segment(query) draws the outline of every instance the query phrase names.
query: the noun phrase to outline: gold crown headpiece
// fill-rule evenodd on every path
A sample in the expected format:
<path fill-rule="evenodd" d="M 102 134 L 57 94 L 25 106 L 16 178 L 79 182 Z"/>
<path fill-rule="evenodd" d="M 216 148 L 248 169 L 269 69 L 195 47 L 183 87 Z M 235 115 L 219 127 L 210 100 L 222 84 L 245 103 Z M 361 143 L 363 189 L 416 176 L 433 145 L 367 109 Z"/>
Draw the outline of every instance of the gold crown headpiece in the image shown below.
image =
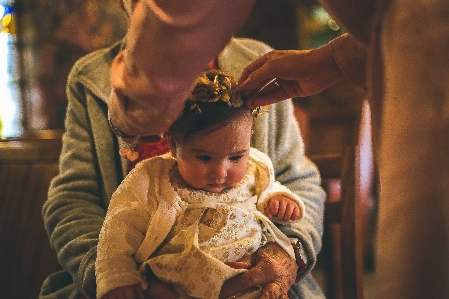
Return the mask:
<path fill-rule="evenodd" d="M 238 88 L 238 84 L 235 79 L 220 72 L 214 71 L 210 71 L 202 74 L 195 82 L 194 88 L 188 97 L 186 105 L 190 105 L 190 110 L 196 109 L 198 113 L 201 113 L 200 105 L 201 101 L 202 103 L 222 101 L 228 104 L 229 107 L 241 107 L 244 103 L 242 96 Z M 269 109 L 269 105 L 262 106 L 251 109 L 252 116 L 257 116 L 264 113 L 267 113 Z"/>

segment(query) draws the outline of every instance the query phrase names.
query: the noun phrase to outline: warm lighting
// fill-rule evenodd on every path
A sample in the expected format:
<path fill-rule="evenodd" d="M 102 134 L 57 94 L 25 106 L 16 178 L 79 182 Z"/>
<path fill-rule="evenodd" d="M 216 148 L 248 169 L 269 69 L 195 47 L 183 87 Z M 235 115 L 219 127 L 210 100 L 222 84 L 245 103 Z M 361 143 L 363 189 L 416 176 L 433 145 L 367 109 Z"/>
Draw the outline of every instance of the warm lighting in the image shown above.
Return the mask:
<path fill-rule="evenodd" d="M 315 6 L 313 9 L 312 15 L 312 19 L 315 23 L 316 21 L 316 26 L 318 26 L 322 28 L 322 30 L 330 29 L 334 31 L 336 31 L 340 29 L 339 25 L 335 22 L 324 8 L 320 6 Z"/>
<path fill-rule="evenodd" d="M 329 14 L 323 7 L 318 4 L 315 5 L 310 5 L 307 10 L 307 13 L 304 18 L 304 22 L 302 28 L 308 38 L 307 43 L 302 46 L 305 48 L 316 48 L 328 43 L 331 40 L 338 36 L 343 32 L 338 24 Z"/>

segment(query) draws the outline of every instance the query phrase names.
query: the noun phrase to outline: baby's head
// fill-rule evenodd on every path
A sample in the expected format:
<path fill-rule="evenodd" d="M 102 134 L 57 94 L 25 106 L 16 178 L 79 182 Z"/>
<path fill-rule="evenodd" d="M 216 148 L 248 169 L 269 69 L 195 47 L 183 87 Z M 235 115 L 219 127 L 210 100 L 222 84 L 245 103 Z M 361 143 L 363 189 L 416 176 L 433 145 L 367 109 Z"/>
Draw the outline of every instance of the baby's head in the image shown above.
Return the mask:
<path fill-rule="evenodd" d="M 252 130 L 253 118 L 252 111 L 244 107 L 236 82 L 233 78 L 218 71 L 207 71 L 196 82 L 194 88 L 187 101 L 183 113 L 169 129 L 168 134 L 172 155 L 176 158 L 181 176 L 187 184 L 194 188 L 212 192 L 219 192 L 233 187 L 242 180 L 246 172 Z"/>
<path fill-rule="evenodd" d="M 252 121 L 251 111 L 244 107 L 235 79 L 217 70 L 212 70 L 203 73 L 196 81 L 194 87 L 187 100 L 182 114 L 173 124 L 169 130 L 170 135 L 175 138 L 177 142 L 186 142 L 191 136 L 200 132 L 205 133 L 214 131 L 231 123 L 244 116 Z"/>

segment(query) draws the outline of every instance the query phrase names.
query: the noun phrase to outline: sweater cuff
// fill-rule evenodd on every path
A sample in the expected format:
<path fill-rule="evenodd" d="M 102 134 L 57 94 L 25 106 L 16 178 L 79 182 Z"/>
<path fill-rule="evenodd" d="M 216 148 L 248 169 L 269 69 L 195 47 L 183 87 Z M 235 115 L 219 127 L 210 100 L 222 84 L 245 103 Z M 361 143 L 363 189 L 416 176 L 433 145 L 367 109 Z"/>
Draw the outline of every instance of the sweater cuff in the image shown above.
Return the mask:
<path fill-rule="evenodd" d="M 89 298 L 96 298 L 96 284 L 95 267 L 95 263 L 97 252 L 97 245 L 96 247 L 91 248 L 82 259 L 78 273 L 78 279 L 81 288 L 81 292 Z"/>
<path fill-rule="evenodd" d="M 358 87 L 366 87 L 366 47 L 350 35 L 346 33 L 337 38 L 336 38 L 329 42 L 328 46 L 333 57 L 338 66 L 343 73 L 351 82 L 353 84 Z"/>

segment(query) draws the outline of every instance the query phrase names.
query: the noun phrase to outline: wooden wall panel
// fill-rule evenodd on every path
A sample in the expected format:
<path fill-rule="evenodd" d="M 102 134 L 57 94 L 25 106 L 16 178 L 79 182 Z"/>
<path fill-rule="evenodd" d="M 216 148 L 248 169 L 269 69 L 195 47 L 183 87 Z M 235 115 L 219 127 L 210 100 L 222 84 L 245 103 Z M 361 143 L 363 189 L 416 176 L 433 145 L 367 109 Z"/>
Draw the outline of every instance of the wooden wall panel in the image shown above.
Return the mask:
<path fill-rule="evenodd" d="M 45 231 L 41 214 L 42 205 L 47 198 L 47 193 L 50 180 L 58 173 L 58 160 L 61 144 L 61 140 L 35 140 L 31 141 L 0 141 L 0 299 L 30 299 L 37 298 L 43 281 L 48 275 L 61 268 L 57 260 L 55 252 L 51 250 L 47 234 Z"/>

